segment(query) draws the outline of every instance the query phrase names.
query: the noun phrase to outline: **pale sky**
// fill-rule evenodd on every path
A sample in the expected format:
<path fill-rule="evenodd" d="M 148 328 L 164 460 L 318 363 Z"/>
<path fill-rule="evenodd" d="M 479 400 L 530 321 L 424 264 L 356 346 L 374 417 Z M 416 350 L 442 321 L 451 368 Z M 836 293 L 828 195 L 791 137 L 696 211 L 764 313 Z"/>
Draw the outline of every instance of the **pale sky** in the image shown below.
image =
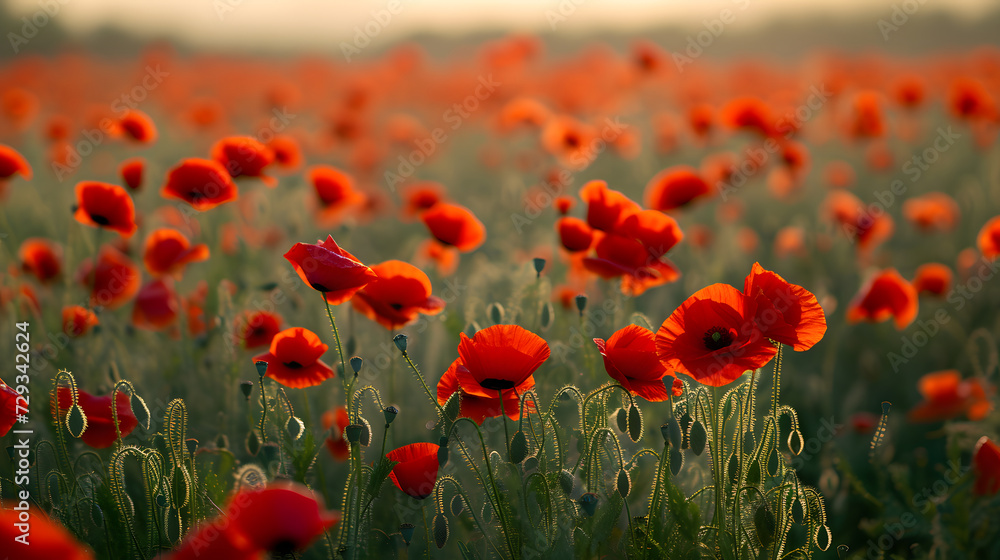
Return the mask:
<path fill-rule="evenodd" d="M 456 34 L 493 30 L 582 34 L 603 30 L 639 31 L 671 24 L 701 25 L 704 20 L 719 18 L 725 8 L 732 10 L 732 28 L 748 29 L 776 18 L 815 15 L 840 18 L 868 18 L 875 30 L 878 20 L 893 17 L 893 6 L 918 6 L 920 11 L 944 10 L 962 18 L 973 19 L 993 8 L 993 0 L 907 0 L 485 0 L 377 0 L 373 1 L 325 0 L 53 0 L 64 4 L 55 17 L 67 31 L 83 33 L 108 24 L 147 34 L 165 35 L 192 46 L 279 45 L 283 48 L 328 48 L 353 39 L 356 26 L 372 30 L 372 44 L 386 44 L 419 32 Z M 5 0 L 19 17 L 39 11 L 39 0 Z M 387 10 L 394 6 L 395 15 Z"/>

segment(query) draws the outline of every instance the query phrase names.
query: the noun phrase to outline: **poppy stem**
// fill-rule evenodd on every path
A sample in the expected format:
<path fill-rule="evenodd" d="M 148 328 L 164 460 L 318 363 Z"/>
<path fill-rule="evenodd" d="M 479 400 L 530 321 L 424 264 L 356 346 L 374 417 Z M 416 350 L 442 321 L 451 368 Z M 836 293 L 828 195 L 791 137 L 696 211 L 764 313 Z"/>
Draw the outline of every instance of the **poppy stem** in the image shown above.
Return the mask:
<path fill-rule="evenodd" d="M 508 429 L 506 412 L 504 408 L 502 389 L 497 389 L 500 409 L 500 416 L 504 427 L 505 441 L 505 446 L 507 453 L 507 458 L 508 462 L 511 462 L 510 443 L 510 438 Z"/>
<path fill-rule="evenodd" d="M 448 418 L 441 404 L 434 397 L 420 372 L 407 353 L 403 351 L 403 356 L 407 363 L 418 379 L 427 395 L 437 408 L 439 413 L 443 419 L 447 420 Z"/>
<path fill-rule="evenodd" d="M 714 524 L 717 530 L 716 537 L 716 548 L 721 550 L 722 544 L 722 536 L 725 530 L 725 498 L 724 494 L 725 482 L 723 472 L 723 463 L 721 455 L 724 449 L 723 434 L 723 427 L 720 421 L 720 411 L 721 397 L 719 387 L 712 386 L 712 406 L 710 410 L 712 417 L 712 454 L 715 488 L 715 517 Z"/>
<path fill-rule="evenodd" d="M 260 424 L 262 443 L 267 443 L 266 436 L 265 425 L 266 413 L 267 409 L 264 382 L 264 376 L 260 376 L 259 381 L 259 386 L 261 397 L 262 414 Z"/>

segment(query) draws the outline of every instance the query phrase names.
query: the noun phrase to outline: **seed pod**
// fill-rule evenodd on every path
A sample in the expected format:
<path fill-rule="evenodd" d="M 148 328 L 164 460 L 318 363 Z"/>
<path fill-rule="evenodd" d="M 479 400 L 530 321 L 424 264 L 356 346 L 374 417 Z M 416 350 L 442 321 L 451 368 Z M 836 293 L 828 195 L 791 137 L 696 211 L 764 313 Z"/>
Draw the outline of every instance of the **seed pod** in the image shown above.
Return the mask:
<path fill-rule="evenodd" d="M 490 319 L 494 325 L 498 325 L 503 323 L 504 318 L 505 314 L 505 310 L 501 304 L 497 302 L 492 302 L 488 307 L 488 312 Z"/>
<path fill-rule="evenodd" d="M 435 515 L 433 523 L 433 530 L 435 542 L 436 545 L 439 549 L 444 547 L 447 542 L 449 535 L 449 530 L 448 521 L 446 517 L 442 512 Z"/>
<path fill-rule="evenodd" d="M 360 371 L 363 365 L 363 359 L 358 356 L 354 356 L 350 358 L 350 364 L 353 371 L 356 376 Z"/>
<path fill-rule="evenodd" d="M 410 523 L 404 523 L 399 525 L 399 529 L 401 536 L 406 546 L 409 546 L 415 531 L 415 526 Z"/>
<path fill-rule="evenodd" d="M 251 456 L 256 456 L 260 450 L 261 446 L 261 442 L 256 430 L 251 430 L 248 434 L 245 443 L 247 451 Z"/>
<path fill-rule="evenodd" d="M 398 414 L 399 410 L 396 406 L 391 405 L 383 409 L 384 418 L 387 426 L 392 424 L 392 423 Z"/>
<path fill-rule="evenodd" d="M 229 440 L 227 434 L 219 434 L 215 441 L 216 447 L 219 449 L 229 449 Z"/>
<path fill-rule="evenodd" d="M 593 516 L 596 511 L 597 504 L 599 499 L 598 495 L 594 493 L 584 493 L 577 501 L 587 516 Z"/>
<path fill-rule="evenodd" d="M 587 305 L 587 296 L 583 294 L 580 294 L 575 297 L 575 303 L 581 317 Z"/>
<path fill-rule="evenodd" d="M 363 427 L 361 424 L 350 424 L 345 428 L 345 432 L 348 440 L 351 443 L 360 443 L 363 429 Z"/>
<path fill-rule="evenodd" d="M 679 449 L 675 447 L 671 446 L 669 453 L 670 467 L 671 473 L 675 476 L 679 473 L 683 464 L 683 455 Z"/>
<path fill-rule="evenodd" d="M 641 438 L 643 429 L 641 412 L 638 406 L 633 405 L 629 410 L 628 419 L 628 431 L 630 439 L 634 442 L 638 442 Z"/>
<path fill-rule="evenodd" d="M 510 446 L 510 461 L 515 464 L 520 464 L 526 458 L 528 451 L 528 446 L 525 434 L 522 430 L 518 430 L 511 439 Z"/>
<path fill-rule="evenodd" d="M 450 509 L 453 516 L 457 516 L 461 514 L 464 508 L 464 502 L 461 496 L 456 494 L 451 501 L 450 505 Z"/>
<path fill-rule="evenodd" d="M 536 277 L 540 277 L 541 274 L 545 267 L 546 263 L 546 259 L 537 257 L 533 259 L 533 265 L 536 272 Z"/>
<path fill-rule="evenodd" d="M 707 433 L 704 427 L 700 421 L 696 421 L 691 425 L 690 436 L 690 446 L 695 455 L 701 455 L 705 447 L 707 439 Z"/>
<path fill-rule="evenodd" d="M 393 341 L 397 348 L 405 355 L 407 350 L 407 345 L 408 339 L 407 335 L 403 333 L 399 333 L 393 337 Z"/>
<path fill-rule="evenodd" d="M 754 513 L 754 524 L 757 535 L 761 543 L 763 548 L 768 548 L 773 540 L 776 526 L 776 521 L 774 516 L 766 502 L 762 502 L 757 507 Z"/>
<path fill-rule="evenodd" d="M 625 433 L 628 429 L 628 414 L 623 408 L 619 408 L 616 412 L 616 423 L 619 431 Z"/>
<path fill-rule="evenodd" d="M 569 470 L 564 469 L 559 472 L 558 478 L 559 484 L 564 493 L 568 495 L 572 492 L 574 485 L 574 478 Z"/>
<path fill-rule="evenodd" d="M 246 400 L 249 401 L 253 388 L 253 382 L 248 380 L 240 381 L 240 389 Z"/>
<path fill-rule="evenodd" d="M 691 416 L 685 412 L 679 420 L 679 428 L 683 437 L 682 440 L 681 449 L 686 449 L 690 447 L 690 433 L 689 429 L 692 422 Z"/>
<path fill-rule="evenodd" d="M 266 374 L 268 366 L 268 362 L 260 360 L 255 361 L 255 367 L 258 373 L 259 377 L 263 378 Z"/>
<path fill-rule="evenodd" d="M 540 318 L 540 329 L 544 331 L 548 329 L 551 326 L 554 313 L 553 305 L 549 302 L 545 302 L 542 307 Z"/>
<path fill-rule="evenodd" d="M 631 483 L 629 473 L 624 469 L 620 469 L 617 476 L 616 484 L 618 493 L 625 499 L 630 494 Z"/>

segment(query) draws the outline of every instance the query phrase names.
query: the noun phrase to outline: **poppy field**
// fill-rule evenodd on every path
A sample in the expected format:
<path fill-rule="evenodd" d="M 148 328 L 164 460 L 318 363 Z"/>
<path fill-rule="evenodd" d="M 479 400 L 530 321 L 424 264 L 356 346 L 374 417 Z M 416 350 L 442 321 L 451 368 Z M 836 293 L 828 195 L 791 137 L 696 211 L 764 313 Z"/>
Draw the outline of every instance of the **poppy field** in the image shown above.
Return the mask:
<path fill-rule="evenodd" d="M 805 52 L 781 59 L 687 57 L 646 39 L 618 48 L 595 41 L 560 50 L 535 37 L 511 34 L 444 55 L 411 42 L 356 57 L 207 54 L 156 44 L 134 53 L 22 55 L 0 63 L 0 356 L 0 556 L 13 559 L 630 558 L 800 559 L 1000 558 L 1000 414 L 996 413 L 1000 292 L 1000 48 L 953 49 L 910 56 Z"/>

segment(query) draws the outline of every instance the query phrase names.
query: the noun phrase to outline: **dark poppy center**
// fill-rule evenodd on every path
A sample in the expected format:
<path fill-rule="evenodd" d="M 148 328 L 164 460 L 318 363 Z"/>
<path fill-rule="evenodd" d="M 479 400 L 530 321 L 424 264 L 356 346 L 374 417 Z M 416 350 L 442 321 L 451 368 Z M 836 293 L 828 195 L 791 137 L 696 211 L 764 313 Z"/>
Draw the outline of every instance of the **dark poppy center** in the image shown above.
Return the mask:
<path fill-rule="evenodd" d="M 203 198 L 207 198 L 203 193 L 196 191 L 192 191 L 188 193 L 188 199 L 192 201 L 198 201 L 202 199 Z"/>
<path fill-rule="evenodd" d="M 392 303 L 391 302 L 390 307 L 396 311 L 400 311 L 404 306 L 402 304 L 396 303 Z"/>
<path fill-rule="evenodd" d="M 292 361 L 290 362 L 283 362 L 284 366 L 290 369 L 300 369 L 304 366 L 296 361 Z"/>
<path fill-rule="evenodd" d="M 311 284 L 314 289 L 321 292 L 327 292 L 332 291 L 323 285 L 314 282 Z"/>
<path fill-rule="evenodd" d="M 703 342 L 706 348 L 712 351 L 727 347 L 733 343 L 733 337 L 730 329 L 717 326 L 708 330 L 703 337 Z"/>
<path fill-rule="evenodd" d="M 579 147 L 581 143 L 580 139 L 577 135 L 569 134 L 564 139 L 565 143 L 568 147 L 575 148 Z"/>
<path fill-rule="evenodd" d="M 91 214 L 90 216 L 93 222 L 103 226 L 109 225 L 111 223 L 109 219 L 101 215 Z"/>
<path fill-rule="evenodd" d="M 290 555 L 297 549 L 296 544 L 292 539 L 283 539 L 276 542 L 270 549 L 270 551 L 279 557 Z"/>
<path fill-rule="evenodd" d="M 516 386 L 513 381 L 504 379 L 487 378 L 480 382 L 480 386 L 488 390 L 493 390 L 497 391 L 502 390 L 512 389 Z"/>

